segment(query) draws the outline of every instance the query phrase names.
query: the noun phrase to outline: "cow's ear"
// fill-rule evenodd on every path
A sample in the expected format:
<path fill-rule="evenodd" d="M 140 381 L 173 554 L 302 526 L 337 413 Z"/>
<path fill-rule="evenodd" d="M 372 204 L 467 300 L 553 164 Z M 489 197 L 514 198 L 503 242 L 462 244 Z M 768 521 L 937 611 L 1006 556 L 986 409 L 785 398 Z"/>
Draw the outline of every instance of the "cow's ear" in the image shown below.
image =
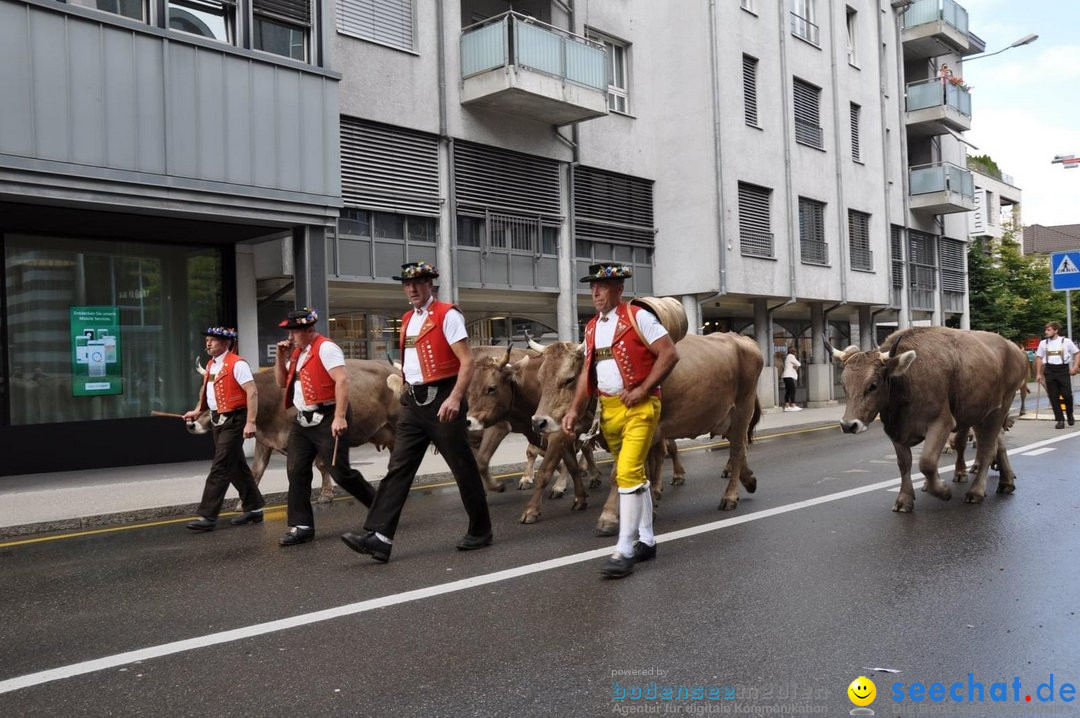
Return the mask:
<path fill-rule="evenodd" d="M 895 357 L 888 359 L 887 366 L 890 371 L 891 376 L 903 376 L 917 358 L 916 350 L 908 350 Z"/>
<path fill-rule="evenodd" d="M 401 375 L 395 373 L 387 376 L 386 383 L 396 399 L 400 399 L 405 392 L 404 381 Z"/>
<path fill-rule="evenodd" d="M 510 381 L 520 385 L 521 379 L 521 373 L 530 362 L 530 356 L 526 355 L 516 362 L 508 364 L 502 367 L 502 371 L 507 374 Z"/>

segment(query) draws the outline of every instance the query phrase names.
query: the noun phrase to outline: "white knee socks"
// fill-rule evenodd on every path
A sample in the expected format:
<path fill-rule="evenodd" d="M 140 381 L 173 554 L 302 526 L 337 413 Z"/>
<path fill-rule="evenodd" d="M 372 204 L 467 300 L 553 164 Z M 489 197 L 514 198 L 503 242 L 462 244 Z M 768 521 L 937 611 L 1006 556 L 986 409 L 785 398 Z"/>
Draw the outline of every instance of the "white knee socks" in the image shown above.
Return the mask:
<path fill-rule="evenodd" d="M 619 499 L 619 536 L 616 551 L 624 557 L 633 557 L 633 544 L 637 536 L 643 513 L 643 505 L 642 496 L 647 495 L 648 487 L 640 494 L 631 493 L 625 494 L 620 492 Z M 650 514 L 650 527 L 651 525 L 651 512 Z"/>
<path fill-rule="evenodd" d="M 642 510 L 639 523 L 639 540 L 643 543 L 652 546 L 656 543 L 653 527 L 653 502 L 650 487 L 647 486 L 641 495 Z"/>

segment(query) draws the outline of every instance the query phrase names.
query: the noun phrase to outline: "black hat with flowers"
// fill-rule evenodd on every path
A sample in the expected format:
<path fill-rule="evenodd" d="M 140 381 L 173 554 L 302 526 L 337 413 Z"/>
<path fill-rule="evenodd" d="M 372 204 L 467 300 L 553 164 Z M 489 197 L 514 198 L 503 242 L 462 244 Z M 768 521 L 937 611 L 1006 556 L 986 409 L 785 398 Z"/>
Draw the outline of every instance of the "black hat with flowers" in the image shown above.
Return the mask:
<path fill-rule="evenodd" d="M 438 271 L 434 265 L 428 262 L 421 261 L 407 263 L 402 265 L 401 275 L 392 277 L 393 280 L 402 282 L 406 281 L 422 279 L 433 279 L 439 276 Z"/>
<path fill-rule="evenodd" d="M 578 280 L 583 283 L 588 283 L 604 281 L 620 281 L 629 278 L 633 276 L 632 267 L 612 262 L 606 262 L 589 265 L 588 275 Z"/>
<path fill-rule="evenodd" d="M 305 308 L 297 310 L 291 311 L 287 315 L 286 319 L 280 322 L 278 326 L 288 330 L 313 328 L 318 320 L 318 315 L 317 310 L 309 308 Z"/>
<path fill-rule="evenodd" d="M 208 327 L 203 335 L 229 340 L 237 340 L 237 329 L 222 326 Z"/>

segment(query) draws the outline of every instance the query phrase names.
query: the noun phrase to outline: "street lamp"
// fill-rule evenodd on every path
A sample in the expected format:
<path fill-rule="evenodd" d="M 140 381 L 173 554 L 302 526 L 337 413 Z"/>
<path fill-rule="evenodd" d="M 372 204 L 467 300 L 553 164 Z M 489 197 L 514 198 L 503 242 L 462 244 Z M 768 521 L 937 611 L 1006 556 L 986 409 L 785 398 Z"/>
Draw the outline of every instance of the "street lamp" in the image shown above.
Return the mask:
<path fill-rule="evenodd" d="M 984 53 L 964 58 L 962 62 L 967 63 L 972 61 L 999 54 L 1013 48 L 1029 44 L 1037 40 L 1039 36 L 1036 34 L 1029 34 L 1017 40 L 1011 44 L 997 51 L 989 53 Z"/>

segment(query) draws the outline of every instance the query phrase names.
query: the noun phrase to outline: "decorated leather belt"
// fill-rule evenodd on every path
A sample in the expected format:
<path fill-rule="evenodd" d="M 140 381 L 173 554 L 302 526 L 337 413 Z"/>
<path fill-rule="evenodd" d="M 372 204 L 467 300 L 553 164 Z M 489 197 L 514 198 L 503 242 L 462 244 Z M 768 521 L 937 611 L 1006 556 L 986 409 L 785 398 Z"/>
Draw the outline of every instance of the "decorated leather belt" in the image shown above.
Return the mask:
<path fill-rule="evenodd" d="M 405 345 L 404 343 L 405 348 L 415 348 L 416 346 L 417 336 L 407 336 L 405 339 Z"/>
<path fill-rule="evenodd" d="M 602 348 L 597 348 L 595 351 L 595 355 L 597 360 L 614 359 L 614 356 L 611 347 L 604 347 Z"/>
<path fill-rule="evenodd" d="M 298 410 L 297 416 L 297 420 L 300 425 L 306 428 L 318 425 L 322 421 L 325 414 L 333 411 L 336 403 L 326 403 L 318 406 L 310 411 Z"/>
<path fill-rule="evenodd" d="M 438 381 L 425 384 L 406 384 L 406 391 L 414 400 L 418 406 L 426 406 L 430 404 L 437 398 L 439 391 L 442 387 L 450 386 L 456 382 L 456 376 Z"/>
<path fill-rule="evenodd" d="M 241 409 L 228 412 L 220 413 L 216 411 L 211 411 L 211 423 L 215 426 L 220 427 L 232 416 L 241 412 L 242 411 L 246 412 L 246 409 Z"/>

